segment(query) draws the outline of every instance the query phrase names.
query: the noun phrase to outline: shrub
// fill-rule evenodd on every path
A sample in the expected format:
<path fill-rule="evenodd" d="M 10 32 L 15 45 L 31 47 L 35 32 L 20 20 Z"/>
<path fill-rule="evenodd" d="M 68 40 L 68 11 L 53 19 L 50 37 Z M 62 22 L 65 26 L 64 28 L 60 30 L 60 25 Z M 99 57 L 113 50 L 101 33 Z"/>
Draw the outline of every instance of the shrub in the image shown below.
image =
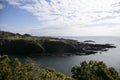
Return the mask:
<path fill-rule="evenodd" d="M 101 62 L 93 61 L 89 61 L 88 63 L 85 61 L 84 61 L 79 65 L 81 66 L 75 66 L 71 69 L 72 75 L 73 73 L 72 77 L 78 80 L 120 80 L 120 77 L 117 71 L 113 68 L 112 67 L 108 68 L 104 63 L 100 61 Z"/>
<path fill-rule="evenodd" d="M 58 72 L 53 69 L 47 68 L 49 69 L 44 69 L 38 64 L 30 59 L 29 58 L 24 61 L 24 63 L 21 63 L 16 57 L 14 60 L 10 60 L 8 56 L 6 55 L 2 56 L 0 56 L 0 80 L 74 80 L 70 77 L 69 77 L 62 73 Z"/>

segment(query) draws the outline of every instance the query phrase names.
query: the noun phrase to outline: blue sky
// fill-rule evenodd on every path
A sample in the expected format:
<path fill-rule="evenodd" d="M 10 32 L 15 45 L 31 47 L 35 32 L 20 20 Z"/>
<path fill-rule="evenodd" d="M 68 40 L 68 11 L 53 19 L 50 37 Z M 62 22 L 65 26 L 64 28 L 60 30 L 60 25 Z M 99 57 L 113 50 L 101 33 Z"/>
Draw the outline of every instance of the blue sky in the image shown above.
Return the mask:
<path fill-rule="evenodd" d="M 120 36 L 120 0 L 0 0 L 0 30 L 8 31 L 22 34 L 27 33 L 34 35 L 41 36 Z"/>

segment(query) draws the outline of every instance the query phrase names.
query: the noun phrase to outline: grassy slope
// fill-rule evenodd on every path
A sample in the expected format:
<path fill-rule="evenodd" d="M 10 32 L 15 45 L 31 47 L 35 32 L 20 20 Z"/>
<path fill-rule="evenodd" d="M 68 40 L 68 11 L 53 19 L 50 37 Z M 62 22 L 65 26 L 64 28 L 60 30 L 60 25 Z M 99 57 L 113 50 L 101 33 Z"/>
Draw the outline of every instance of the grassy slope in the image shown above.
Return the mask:
<path fill-rule="evenodd" d="M 48 41 L 59 41 L 57 42 L 61 41 L 59 42 L 70 43 L 71 41 L 75 41 L 73 40 L 64 39 L 60 38 L 62 39 L 59 38 L 47 37 L 42 37 L 32 36 L 29 34 L 24 34 L 22 35 L 18 33 L 14 33 L 8 32 L 0 31 L 0 39 L 14 40 L 20 40 L 21 39 L 31 41 L 36 41 L 40 43 L 42 43 L 47 40 Z"/>

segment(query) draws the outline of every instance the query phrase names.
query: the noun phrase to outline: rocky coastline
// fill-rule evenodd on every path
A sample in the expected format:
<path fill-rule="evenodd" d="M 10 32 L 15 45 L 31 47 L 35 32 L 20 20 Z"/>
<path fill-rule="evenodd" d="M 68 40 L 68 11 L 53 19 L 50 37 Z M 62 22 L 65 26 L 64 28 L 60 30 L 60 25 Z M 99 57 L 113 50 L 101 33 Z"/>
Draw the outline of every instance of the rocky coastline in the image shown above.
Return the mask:
<path fill-rule="evenodd" d="M 0 54 L 13 54 L 29 56 L 37 56 L 35 55 L 44 56 L 56 56 L 60 55 L 58 56 L 66 55 L 64 56 L 75 55 L 88 55 L 97 53 L 99 51 L 106 51 L 110 49 L 111 48 L 115 48 L 117 47 L 112 44 L 98 44 L 94 42 L 96 41 L 89 40 L 83 41 L 85 42 L 80 42 L 76 40 L 66 39 L 60 38 L 44 37 L 40 37 L 32 36 L 28 34 L 20 35 L 22 34 L 16 33 L 12 33 L 8 32 L 0 31 Z"/>

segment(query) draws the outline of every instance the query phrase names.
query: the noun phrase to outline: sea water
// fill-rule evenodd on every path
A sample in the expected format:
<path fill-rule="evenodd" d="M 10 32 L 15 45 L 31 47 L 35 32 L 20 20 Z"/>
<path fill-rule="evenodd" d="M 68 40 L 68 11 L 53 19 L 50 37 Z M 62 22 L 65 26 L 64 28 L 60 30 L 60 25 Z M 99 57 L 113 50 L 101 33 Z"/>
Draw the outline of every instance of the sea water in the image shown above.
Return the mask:
<path fill-rule="evenodd" d="M 74 56 L 76 55 L 72 56 L 46 56 L 34 57 L 33 60 L 34 60 L 41 64 L 41 66 L 45 68 L 49 67 L 50 68 L 54 68 L 58 71 L 62 72 L 68 75 L 72 75 L 71 70 L 72 67 L 76 65 L 80 65 L 80 62 L 85 61 L 95 60 L 98 61 L 102 61 L 109 67 L 114 67 L 120 74 L 120 37 L 94 37 L 96 36 L 90 37 L 74 37 L 71 36 L 67 37 L 60 37 L 58 38 L 72 39 L 77 40 L 81 42 L 87 40 L 92 40 L 96 42 L 97 43 L 104 44 L 108 43 L 113 44 L 117 47 L 116 48 L 112 48 L 105 52 L 99 52 L 95 54 L 88 55 Z"/>

